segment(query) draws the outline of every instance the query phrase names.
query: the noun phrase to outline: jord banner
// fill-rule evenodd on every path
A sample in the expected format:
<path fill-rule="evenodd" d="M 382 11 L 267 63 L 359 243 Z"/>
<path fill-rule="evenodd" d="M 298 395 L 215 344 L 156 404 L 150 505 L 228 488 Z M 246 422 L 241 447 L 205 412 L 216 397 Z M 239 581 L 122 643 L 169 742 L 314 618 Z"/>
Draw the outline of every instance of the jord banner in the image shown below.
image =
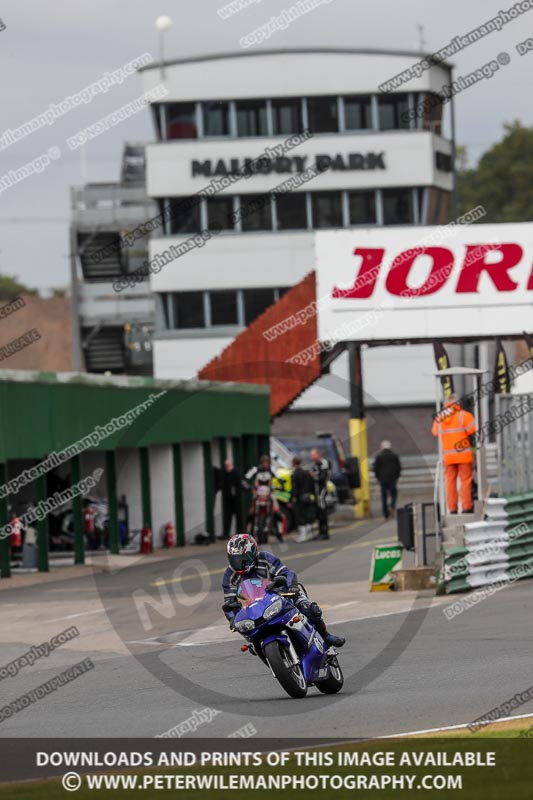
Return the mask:
<path fill-rule="evenodd" d="M 530 324 L 533 312 L 533 223 L 465 225 L 441 226 L 318 232 L 315 239 L 317 282 L 317 295 L 319 299 L 318 331 L 320 341 L 343 340 L 370 341 L 408 339 L 419 340 L 463 336 L 474 337 L 519 334 Z"/>

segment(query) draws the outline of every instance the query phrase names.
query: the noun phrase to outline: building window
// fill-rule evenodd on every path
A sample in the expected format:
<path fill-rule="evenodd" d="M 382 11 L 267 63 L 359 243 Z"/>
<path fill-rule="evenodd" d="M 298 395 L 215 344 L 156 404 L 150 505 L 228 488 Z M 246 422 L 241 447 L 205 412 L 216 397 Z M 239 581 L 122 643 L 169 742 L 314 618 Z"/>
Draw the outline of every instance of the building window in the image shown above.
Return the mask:
<path fill-rule="evenodd" d="M 385 225 L 393 225 L 414 224 L 413 198 L 411 189 L 385 189 L 383 192 L 383 221 Z"/>
<path fill-rule="evenodd" d="M 227 326 L 239 324 L 238 313 L 237 291 L 233 290 L 222 290 L 218 291 L 209 291 L 211 326 Z"/>
<path fill-rule="evenodd" d="M 249 100 L 245 101 L 236 101 L 237 127 L 237 135 L 241 137 L 264 136 L 268 136 L 267 113 L 267 107 L 266 100 Z"/>
<path fill-rule="evenodd" d="M 247 232 L 252 231 L 272 230 L 272 217 L 271 198 L 270 194 L 264 195 L 250 194 L 241 196 L 240 201 L 240 214 L 242 230 Z"/>
<path fill-rule="evenodd" d="M 166 139 L 196 139 L 198 135 L 196 120 L 196 110 L 195 103 L 170 103 L 165 104 L 166 120 Z"/>
<path fill-rule="evenodd" d="M 174 198 L 170 200 L 170 209 L 169 229 L 171 235 L 190 233 L 197 233 L 201 230 L 200 219 L 200 198 L 197 196 L 189 198 Z"/>
<path fill-rule="evenodd" d="M 173 301 L 172 295 L 169 293 L 162 293 L 160 296 L 160 304 L 159 308 L 162 313 L 164 322 L 164 327 L 167 331 L 173 328 L 171 305 Z"/>
<path fill-rule="evenodd" d="M 229 135 L 229 102 L 202 102 L 203 126 L 204 136 L 225 136 Z"/>
<path fill-rule="evenodd" d="M 342 197 L 340 192 L 317 192 L 312 195 L 313 211 L 313 227 L 317 229 L 322 228 L 334 228 L 343 226 L 342 215 Z"/>
<path fill-rule="evenodd" d="M 286 134 L 295 134 L 301 132 L 303 128 L 302 115 L 302 103 L 301 99 L 282 99 L 280 100 L 272 100 L 273 132 L 275 135 Z"/>
<path fill-rule="evenodd" d="M 173 293 L 174 309 L 174 323 L 176 328 L 180 329 L 205 328 L 204 300 L 202 291 L 191 291 L 193 292 Z"/>
<path fill-rule="evenodd" d="M 408 117 L 409 107 L 407 94 L 392 94 L 384 97 L 379 95 L 378 100 L 379 124 L 379 130 L 405 129 L 410 127 L 410 121 Z"/>
<path fill-rule="evenodd" d="M 159 103 L 151 103 L 151 110 L 157 134 L 158 140 L 163 140 L 163 134 L 162 136 L 163 126 L 163 104 Z"/>
<path fill-rule="evenodd" d="M 437 93 L 432 92 L 430 93 L 415 95 L 415 106 L 417 113 L 417 127 L 421 127 L 425 130 L 429 130 L 436 134 L 440 135 L 442 130 L 443 108 L 444 105 L 443 100 Z"/>
<path fill-rule="evenodd" d="M 345 120 L 345 130 L 356 130 L 369 129 L 372 127 L 371 116 L 371 100 L 369 96 L 353 96 L 344 98 Z"/>
<path fill-rule="evenodd" d="M 338 106 L 336 97 L 311 97 L 307 99 L 309 123 L 310 130 L 314 133 L 325 133 L 338 132 Z"/>
<path fill-rule="evenodd" d="M 208 228 L 218 230 L 232 230 L 234 227 L 232 216 L 233 212 L 233 197 L 225 197 L 209 198 L 207 201 L 207 210 Z"/>
<path fill-rule="evenodd" d="M 355 225 L 376 224 L 377 220 L 376 209 L 376 197 L 374 191 L 362 191 L 358 192 L 349 192 L 349 211 L 350 225 Z"/>
<path fill-rule="evenodd" d="M 244 321 L 247 326 L 252 322 L 270 306 L 275 302 L 275 290 L 268 288 L 257 288 L 252 289 L 243 289 L 244 307 Z"/>
<path fill-rule="evenodd" d="M 307 229 L 308 225 L 307 218 L 307 209 L 306 194 L 301 192 L 297 193 L 290 193 L 278 195 L 276 199 L 277 226 L 279 230 L 290 230 Z"/>
<path fill-rule="evenodd" d="M 445 172 L 452 172 L 452 158 L 450 154 L 445 153 L 438 151 L 435 153 L 436 165 L 437 170 Z"/>

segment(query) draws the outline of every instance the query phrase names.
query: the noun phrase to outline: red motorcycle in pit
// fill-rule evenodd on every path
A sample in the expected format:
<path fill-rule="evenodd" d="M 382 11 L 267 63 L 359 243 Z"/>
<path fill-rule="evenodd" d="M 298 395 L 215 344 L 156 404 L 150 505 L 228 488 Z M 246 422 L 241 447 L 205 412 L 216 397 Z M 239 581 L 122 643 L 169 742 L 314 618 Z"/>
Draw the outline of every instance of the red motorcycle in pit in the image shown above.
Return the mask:
<path fill-rule="evenodd" d="M 278 529 L 277 519 L 279 512 L 275 504 L 271 485 L 258 485 L 254 490 L 254 494 L 249 516 L 248 528 L 247 532 L 254 536 L 259 545 L 268 543 L 268 535 L 274 535 L 281 543 L 282 537 Z"/>

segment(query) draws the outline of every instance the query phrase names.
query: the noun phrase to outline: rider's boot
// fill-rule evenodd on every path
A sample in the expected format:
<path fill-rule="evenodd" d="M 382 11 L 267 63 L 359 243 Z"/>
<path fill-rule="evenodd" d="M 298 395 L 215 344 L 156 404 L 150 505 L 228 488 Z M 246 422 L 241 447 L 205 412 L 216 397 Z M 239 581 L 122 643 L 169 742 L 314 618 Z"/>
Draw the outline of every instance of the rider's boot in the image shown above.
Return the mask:
<path fill-rule="evenodd" d="M 345 637 L 339 636 L 327 631 L 324 621 L 321 619 L 315 623 L 315 627 L 324 640 L 325 644 L 329 647 L 341 648 L 345 644 L 346 640 Z"/>
<path fill-rule="evenodd" d="M 295 543 L 303 543 L 303 542 L 307 541 L 308 537 L 307 532 L 307 526 L 305 525 L 300 525 L 299 527 L 298 525 L 299 534 L 295 541 L 297 542 Z"/>
<path fill-rule="evenodd" d="M 326 633 L 323 637 L 326 644 L 329 647 L 341 648 L 345 644 L 346 640 L 345 637 L 340 636 L 330 633 Z"/>

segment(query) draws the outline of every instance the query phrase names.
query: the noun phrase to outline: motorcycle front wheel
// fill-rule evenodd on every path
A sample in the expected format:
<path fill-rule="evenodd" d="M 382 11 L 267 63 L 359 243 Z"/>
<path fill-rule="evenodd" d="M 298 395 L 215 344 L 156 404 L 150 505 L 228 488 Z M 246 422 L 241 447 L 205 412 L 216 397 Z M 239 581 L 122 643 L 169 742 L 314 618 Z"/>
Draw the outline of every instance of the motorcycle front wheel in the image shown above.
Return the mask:
<path fill-rule="evenodd" d="M 264 517 L 260 517 L 257 522 L 256 537 L 258 544 L 267 544 L 268 540 L 268 530 L 266 526 L 266 522 Z"/>
<path fill-rule="evenodd" d="M 306 696 L 307 692 L 307 685 L 300 664 L 293 665 L 289 654 L 286 648 L 277 641 L 273 641 L 266 645 L 264 649 L 264 653 L 277 679 L 285 691 L 293 698 L 302 698 Z"/>

